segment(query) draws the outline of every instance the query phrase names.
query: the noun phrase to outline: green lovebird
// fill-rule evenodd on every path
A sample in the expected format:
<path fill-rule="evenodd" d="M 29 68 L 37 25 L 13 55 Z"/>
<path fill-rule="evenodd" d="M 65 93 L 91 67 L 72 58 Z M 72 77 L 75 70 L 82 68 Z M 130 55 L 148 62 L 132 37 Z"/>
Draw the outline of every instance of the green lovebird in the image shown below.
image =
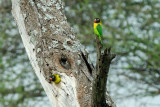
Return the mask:
<path fill-rule="evenodd" d="M 94 32 L 99 38 L 99 39 L 103 45 L 102 36 L 103 38 L 103 33 L 101 24 L 101 20 L 99 18 L 95 18 L 94 23 Z"/>

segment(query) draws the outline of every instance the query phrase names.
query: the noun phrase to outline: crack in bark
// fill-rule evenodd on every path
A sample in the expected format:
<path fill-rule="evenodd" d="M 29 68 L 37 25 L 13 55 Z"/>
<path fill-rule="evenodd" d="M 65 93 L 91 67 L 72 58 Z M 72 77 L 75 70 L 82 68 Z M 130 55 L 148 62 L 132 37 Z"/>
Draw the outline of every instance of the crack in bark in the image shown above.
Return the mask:
<path fill-rule="evenodd" d="M 92 75 L 92 69 L 85 56 L 83 53 L 84 52 L 81 52 L 82 58 L 83 58 L 88 69 L 90 74 Z"/>

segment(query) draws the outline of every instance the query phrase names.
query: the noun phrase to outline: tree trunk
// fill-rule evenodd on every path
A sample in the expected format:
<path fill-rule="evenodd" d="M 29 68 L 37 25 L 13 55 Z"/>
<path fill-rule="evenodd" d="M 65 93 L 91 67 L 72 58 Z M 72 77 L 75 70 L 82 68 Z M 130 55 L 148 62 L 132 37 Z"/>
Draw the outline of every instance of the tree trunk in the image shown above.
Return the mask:
<path fill-rule="evenodd" d="M 92 93 L 92 83 L 93 79 L 92 75 L 92 71 L 94 71 L 93 67 L 89 64 L 86 57 L 87 55 L 84 48 L 80 43 L 75 37 L 73 32 L 71 28 L 67 22 L 66 18 L 63 12 L 63 5 L 61 0 L 12 0 L 12 13 L 18 26 L 21 37 L 27 53 L 34 70 L 42 85 L 53 107 L 86 107 L 91 106 Z M 61 81 L 58 85 L 53 82 L 50 82 L 49 78 L 53 74 L 57 74 L 61 76 Z M 111 101 L 110 97 L 107 94 L 107 100 Z"/>

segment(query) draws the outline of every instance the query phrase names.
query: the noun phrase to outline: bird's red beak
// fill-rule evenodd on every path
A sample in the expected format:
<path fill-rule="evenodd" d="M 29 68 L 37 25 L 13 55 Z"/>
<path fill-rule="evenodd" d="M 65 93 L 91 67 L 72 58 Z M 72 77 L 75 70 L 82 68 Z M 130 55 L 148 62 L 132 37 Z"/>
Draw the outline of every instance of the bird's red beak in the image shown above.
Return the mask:
<path fill-rule="evenodd" d="M 96 24 L 96 19 L 94 21 Z"/>

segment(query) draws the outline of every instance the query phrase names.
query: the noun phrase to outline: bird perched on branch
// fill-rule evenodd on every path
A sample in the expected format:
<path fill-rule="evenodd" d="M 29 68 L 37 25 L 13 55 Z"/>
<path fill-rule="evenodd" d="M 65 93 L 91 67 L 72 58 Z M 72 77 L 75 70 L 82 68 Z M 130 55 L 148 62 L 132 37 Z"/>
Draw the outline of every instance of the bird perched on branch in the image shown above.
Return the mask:
<path fill-rule="evenodd" d="M 99 18 L 95 18 L 94 23 L 94 32 L 99 38 L 99 39 L 103 45 L 103 39 L 102 41 L 103 33 L 101 24 L 101 20 Z"/>
<path fill-rule="evenodd" d="M 52 76 L 50 76 L 50 81 L 52 81 L 57 84 L 61 81 L 61 79 L 59 75 L 57 74 L 52 74 Z"/>

